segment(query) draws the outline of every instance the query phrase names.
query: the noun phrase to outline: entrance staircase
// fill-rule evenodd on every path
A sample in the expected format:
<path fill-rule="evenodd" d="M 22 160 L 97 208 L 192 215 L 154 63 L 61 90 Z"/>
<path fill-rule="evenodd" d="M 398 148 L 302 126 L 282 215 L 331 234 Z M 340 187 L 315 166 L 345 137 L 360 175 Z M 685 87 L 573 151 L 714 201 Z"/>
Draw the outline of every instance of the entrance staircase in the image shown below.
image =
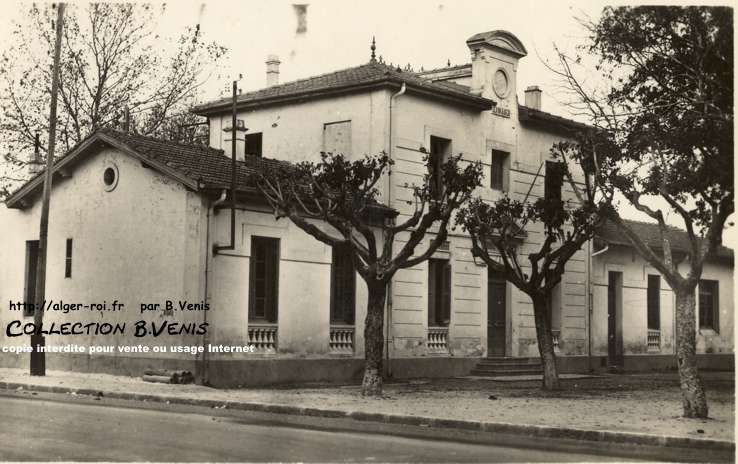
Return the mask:
<path fill-rule="evenodd" d="M 523 358 L 501 357 L 489 357 L 481 359 L 475 368 L 471 371 L 471 375 L 489 377 L 509 376 L 540 375 L 543 373 L 540 358 Z"/>

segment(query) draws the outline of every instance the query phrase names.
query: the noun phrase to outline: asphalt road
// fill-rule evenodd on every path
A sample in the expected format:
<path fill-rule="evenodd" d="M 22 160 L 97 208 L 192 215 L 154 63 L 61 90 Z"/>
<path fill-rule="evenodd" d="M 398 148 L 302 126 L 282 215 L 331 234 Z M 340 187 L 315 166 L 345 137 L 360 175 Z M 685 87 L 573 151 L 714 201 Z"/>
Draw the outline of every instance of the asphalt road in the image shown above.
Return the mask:
<path fill-rule="evenodd" d="M 167 405 L 142 405 L 138 403 L 50 394 L 4 393 L 0 394 L 0 461 L 72 460 L 77 461 L 245 461 L 442 462 L 476 462 L 587 461 L 624 460 L 585 452 L 540 449 L 540 445 L 511 447 L 431 438 L 427 439 L 379 433 L 369 425 L 366 432 L 326 428 L 326 419 L 295 417 L 291 424 L 287 415 L 269 419 L 257 413 L 237 412 L 223 412 L 202 408 Z M 398 432 L 385 425 L 392 434 Z"/>

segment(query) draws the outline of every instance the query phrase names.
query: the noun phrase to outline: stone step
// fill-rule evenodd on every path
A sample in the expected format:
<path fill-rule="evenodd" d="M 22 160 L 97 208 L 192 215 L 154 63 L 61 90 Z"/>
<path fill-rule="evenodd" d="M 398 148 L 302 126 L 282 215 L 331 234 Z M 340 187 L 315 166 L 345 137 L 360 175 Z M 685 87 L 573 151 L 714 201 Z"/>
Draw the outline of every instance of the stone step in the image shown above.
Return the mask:
<path fill-rule="evenodd" d="M 477 365 L 474 369 L 481 371 L 499 372 L 502 371 L 508 372 L 523 371 L 538 370 L 542 370 L 542 366 L 538 365 L 520 366 L 511 366 L 497 367 L 483 366 Z"/>
<path fill-rule="evenodd" d="M 537 367 L 541 367 L 541 361 L 537 362 L 507 363 L 503 363 L 495 361 L 480 361 L 476 366 L 494 367 L 505 368 L 505 367 L 514 366 Z"/>
<path fill-rule="evenodd" d="M 492 371 L 488 370 L 473 369 L 470 375 L 487 377 L 510 376 L 515 376 L 538 375 L 542 375 L 542 370 L 538 369 L 520 370 L 509 371 L 503 370 L 496 370 Z"/>
<path fill-rule="evenodd" d="M 504 357 L 489 357 L 485 358 L 481 358 L 479 363 L 486 363 L 490 362 L 495 363 L 516 364 L 520 364 L 541 363 L 540 358 L 526 358 Z"/>
<path fill-rule="evenodd" d="M 525 358 L 503 357 L 489 357 L 481 359 L 471 373 L 473 375 L 484 376 L 489 377 L 504 376 L 542 375 L 542 366 L 540 358 Z"/>

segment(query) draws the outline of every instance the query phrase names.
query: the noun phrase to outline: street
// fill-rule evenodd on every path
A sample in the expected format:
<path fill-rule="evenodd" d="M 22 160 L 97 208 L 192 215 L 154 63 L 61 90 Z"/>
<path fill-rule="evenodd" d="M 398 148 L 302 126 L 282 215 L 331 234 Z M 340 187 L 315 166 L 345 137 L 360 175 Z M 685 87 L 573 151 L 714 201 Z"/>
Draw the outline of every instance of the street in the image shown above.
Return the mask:
<path fill-rule="evenodd" d="M 0 437 L 0 461 L 47 460 L 104 461 L 331 461 L 474 462 L 583 461 L 624 460 L 585 452 L 555 451 L 525 447 L 513 447 L 405 437 L 378 433 L 359 433 L 355 431 L 317 430 L 283 423 L 288 416 L 269 420 L 242 411 L 224 415 L 215 410 L 199 408 L 199 413 L 164 410 L 168 405 L 144 409 L 133 401 L 129 407 L 119 402 L 44 393 L 33 395 L 3 392 L 0 396 L 0 419 L 3 431 Z"/>
<path fill-rule="evenodd" d="M 621 461 L 636 458 L 651 460 L 720 460 L 705 453 L 685 454 L 683 450 L 663 450 L 583 442 L 550 441 L 519 436 L 497 437 L 494 443 L 470 443 L 474 435 L 468 431 L 433 430 L 389 424 L 377 424 L 337 419 L 235 411 L 179 405 L 21 391 L 0 393 L 0 461 L 224 461 L 403 462 L 585 462 Z"/>

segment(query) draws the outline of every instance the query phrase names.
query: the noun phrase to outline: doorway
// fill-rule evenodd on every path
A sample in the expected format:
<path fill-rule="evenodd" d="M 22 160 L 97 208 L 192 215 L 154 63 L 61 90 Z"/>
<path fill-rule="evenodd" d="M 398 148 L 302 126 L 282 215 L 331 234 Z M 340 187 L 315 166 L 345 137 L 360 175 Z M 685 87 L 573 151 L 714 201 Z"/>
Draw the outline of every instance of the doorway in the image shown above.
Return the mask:
<path fill-rule="evenodd" d="M 501 276 L 495 275 L 490 275 L 488 282 L 488 320 L 487 324 L 488 346 L 488 357 L 504 357 L 506 354 L 506 329 L 507 323 L 506 310 L 507 306 L 506 301 L 506 281 Z"/>

